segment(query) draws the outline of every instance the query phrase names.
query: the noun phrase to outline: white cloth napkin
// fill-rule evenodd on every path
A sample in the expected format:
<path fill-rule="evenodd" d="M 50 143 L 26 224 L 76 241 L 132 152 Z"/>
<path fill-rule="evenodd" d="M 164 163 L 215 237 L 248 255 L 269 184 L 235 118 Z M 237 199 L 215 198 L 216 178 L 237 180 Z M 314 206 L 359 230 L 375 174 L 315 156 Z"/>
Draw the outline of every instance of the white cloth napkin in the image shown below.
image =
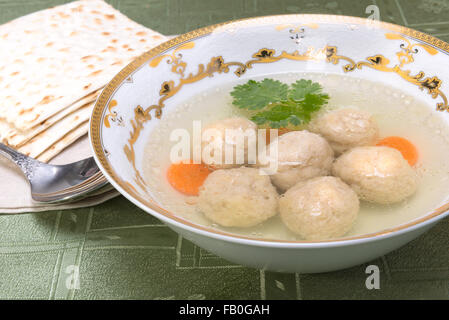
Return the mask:
<path fill-rule="evenodd" d="M 29 185 L 22 173 L 12 162 L 0 156 L 0 214 L 28 213 L 35 212 L 55 210 L 60 210 L 93 206 L 104 202 L 120 194 L 112 187 L 108 190 L 101 190 L 96 194 L 84 199 L 70 203 L 54 204 L 47 204 L 35 202 L 32 199 Z M 77 161 L 91 156 L 91 151 L 87 135 L 70 146 L 50 162 L 53 164 L 63 164 Z"/>

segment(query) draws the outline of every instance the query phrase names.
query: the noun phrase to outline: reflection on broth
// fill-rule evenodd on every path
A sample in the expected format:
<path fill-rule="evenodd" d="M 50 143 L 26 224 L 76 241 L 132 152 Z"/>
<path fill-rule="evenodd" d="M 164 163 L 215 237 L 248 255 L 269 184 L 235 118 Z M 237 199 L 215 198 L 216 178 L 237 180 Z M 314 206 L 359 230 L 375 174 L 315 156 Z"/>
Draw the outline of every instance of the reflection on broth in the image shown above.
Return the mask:
<path fill-rule="evenodd" d="M 370 114 L 378 126 L 378 132 L 369 129 L 370 145 L 382 140 L 383 145 L 396 147 L 395 143 L 410 152 L 407 142 L 411 142 L 417 151 L 417 162 L 414 166 L 417 177 L 417 189 L 409 191 L 400 188 L 406 198 L 398 203 L 386 204 L 378 204 L 365 201 L 370 199 L 357 189 L 357 181 L 348 182 L 360 196 L 360 210 L 352 227 L 344 236 L 362 235 L 394 227 L 420 217 L 444 203 L 449 185 L 449 166 L 445 160 L 449 157 L 449 129 L 434 110 L 415 98 L 397 89 L 393 89 L 382 84 L 360 79 L 330 74 L 303 73 L 293 74 L 270 75 L 270 78 L 276 79 L 288 84 L 301 79 L 309 79 L 319 83 L 330 98 L 328 104 L 319 111 L 319 116 L 329 111 L 349 108 L 359 110 L 363 113 Z M 204 128 L 217 121 L 232 117 L 250 117 L 249 113 L 233 106 L 230 92 L 237 83 L 232 83 L 222 87 L 208 90 L 186 101 L 171 112 L 166 112 L 152 132 L 145 150 L 144 169 L 145 177 L 155 199 L 164 208 L 192 222 L 249 237 L 286 240 L 304 240 L 298 233 L 294 233 L 283 223 L 279 214 L 272 217 L 261 223 L 247 227 L 225 227 L 208 219 L 198 204 L 198 197 L 176 191 L 167 180 L 167 171 L 171 164 L 170 152 L 176 141 L 170 141 L 170 133 L 175 129 L 183 128 L 192 134 L 192 122 L 199 120 Z M 337 145 L 331 141 L 326 132 L 313 129 L 315 116 L 311 123 L 300 128 L 320 133 L 336 151 L 336 156 L 352 147 Z M 208 169 L 200 164 L 194 169 L 199 179 L 196 191 L 209 174 Z M 389 136 L 405 138 L 405 142 L 399 139 L 383 141 L 382 139 Z M 292 186 L 288 182 L 286 187 L 281 189 L 287 189 Z M 403 198 L 399 193 L 394 199 Z M 397 154 L 393 154 L 391 159 L 396 159 Z M 341 182 L 334 182 L 339 188 Z M 190 190 L 190 186 L 181 186 Z M 307 188 L 311 193 L 314 188 Z M 279 194 L 283 193 L 278 187 Z"/>

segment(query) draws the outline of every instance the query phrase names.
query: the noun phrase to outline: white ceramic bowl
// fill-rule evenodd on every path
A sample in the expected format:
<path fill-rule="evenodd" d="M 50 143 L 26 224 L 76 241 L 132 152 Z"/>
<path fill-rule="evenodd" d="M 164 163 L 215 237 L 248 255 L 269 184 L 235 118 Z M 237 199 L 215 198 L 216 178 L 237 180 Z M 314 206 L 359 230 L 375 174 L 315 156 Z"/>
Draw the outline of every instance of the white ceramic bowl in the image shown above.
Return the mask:
<path fill-rule="evenodd" d="M 378 81 L 402 90 L 423 100 L 448 124 L 448 100 L 445 93 L 449 93 L 449 69 L 442 66 L 449 66 L 449 44 L 426 34 L 396 25 L 353 17 L 322 15 L 285 15 L 247 19 L 215 25 L 190 32 L 164 43 L 138 58 L 119 73 L 104 89 L 95 106 L 90 125 L 90 137 L 95 158 L 103 173 L 115 188 L 136 205 L 161 220 L 174 230 L 201 247 L 231 261 L 244 265 L 278 271 L 311 273 L 337 270 L 369 261 L 401 246 L 423 233 L 448 214 L 449 202 L 435 210 L 423 213 L 422 217 L 397 227 L 372 234 L 319 242 L 266 240 L 243 237 L 194 224 L 161 207 L 153 197 L 143 177 L 143 149 L 151 137 L 149 132 L 165 114 L 172 112 L 179 103 L 206 89 L 218 86 L 238 78 L 247 79 L 260 75 L 287 72 L 331 72 Z"/>

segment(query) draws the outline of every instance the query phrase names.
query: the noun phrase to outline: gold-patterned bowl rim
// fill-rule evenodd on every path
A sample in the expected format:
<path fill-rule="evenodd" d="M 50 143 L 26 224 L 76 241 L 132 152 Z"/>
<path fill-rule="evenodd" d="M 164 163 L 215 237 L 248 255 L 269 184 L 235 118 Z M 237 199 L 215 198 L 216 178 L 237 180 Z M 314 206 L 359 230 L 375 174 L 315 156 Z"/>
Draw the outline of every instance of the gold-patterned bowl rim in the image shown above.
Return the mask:
<path fill-rule="evenodd" d="M 215 30 L 231 24 L 256 24 L 266 22 L 280 23 L 284 18 L 291 17 L 312 21 L 316 23 L 369 24 L 375 28 L 385 30 L 397 32 L 440 49 L 449 55 L 449 43 L 428 34 L 406 27 L 390 23 L 349 16 L 318 14 L 290 14 L 288 15 L 276 15 L 239 19 L 208 26 L 191 31 L 173 38 L 150 50 L 137 58 L 118 73 L 106 86 L 99 97 L 94 107 L 90 123 L 90 129 L 89 134 L 94 156 L 100 168 L 113 186 L 124 196 L 143 210 L 152 212 L 157 217 L 168 223 L 184 229 L 211 237 L 236 242 L 266 246 L 323 246 L 340 246 L 346 244 L 351 244 L 356 240 L 363 242 L 371 241 L 410 231 L 442 218 L 449 213 L 449 202 L 420 218 L 393 228 L 385 229 L 381 231 L 357 236 L 345 237 L 335 239 L 316 241 L 295 241 L 260 238 L 243 236 L 192 223 L 159 206 L 158 204 L 135 193 L 129 185 L 118 177 L 108 161 L 101 143 L 101 132 L 102 118 L 109 101 L 119 86 L 124 81 L 143 64 L 153 58 L 182 43 L 210 34 Z"/>

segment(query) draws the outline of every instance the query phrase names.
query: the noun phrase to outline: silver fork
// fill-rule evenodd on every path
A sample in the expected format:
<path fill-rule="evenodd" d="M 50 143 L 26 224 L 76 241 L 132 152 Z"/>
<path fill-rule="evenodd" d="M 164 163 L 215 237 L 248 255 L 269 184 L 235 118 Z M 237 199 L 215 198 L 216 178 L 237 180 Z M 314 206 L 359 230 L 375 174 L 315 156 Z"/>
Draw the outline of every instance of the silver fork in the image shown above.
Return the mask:
<path fill-rule="evenodd" d="M 10 160 L 23 172 L 31 187 L 31 196 L 34 201 L 50 203 L 72 201 L 86 196 L 104 186 L 108 183 L 106 179 L 101 173 L 93 158 L 92 157 L 72 163 L 64 165 L 52 165 L 44 163 L 18 152 L 0 142 L 0 154 Z"/>

